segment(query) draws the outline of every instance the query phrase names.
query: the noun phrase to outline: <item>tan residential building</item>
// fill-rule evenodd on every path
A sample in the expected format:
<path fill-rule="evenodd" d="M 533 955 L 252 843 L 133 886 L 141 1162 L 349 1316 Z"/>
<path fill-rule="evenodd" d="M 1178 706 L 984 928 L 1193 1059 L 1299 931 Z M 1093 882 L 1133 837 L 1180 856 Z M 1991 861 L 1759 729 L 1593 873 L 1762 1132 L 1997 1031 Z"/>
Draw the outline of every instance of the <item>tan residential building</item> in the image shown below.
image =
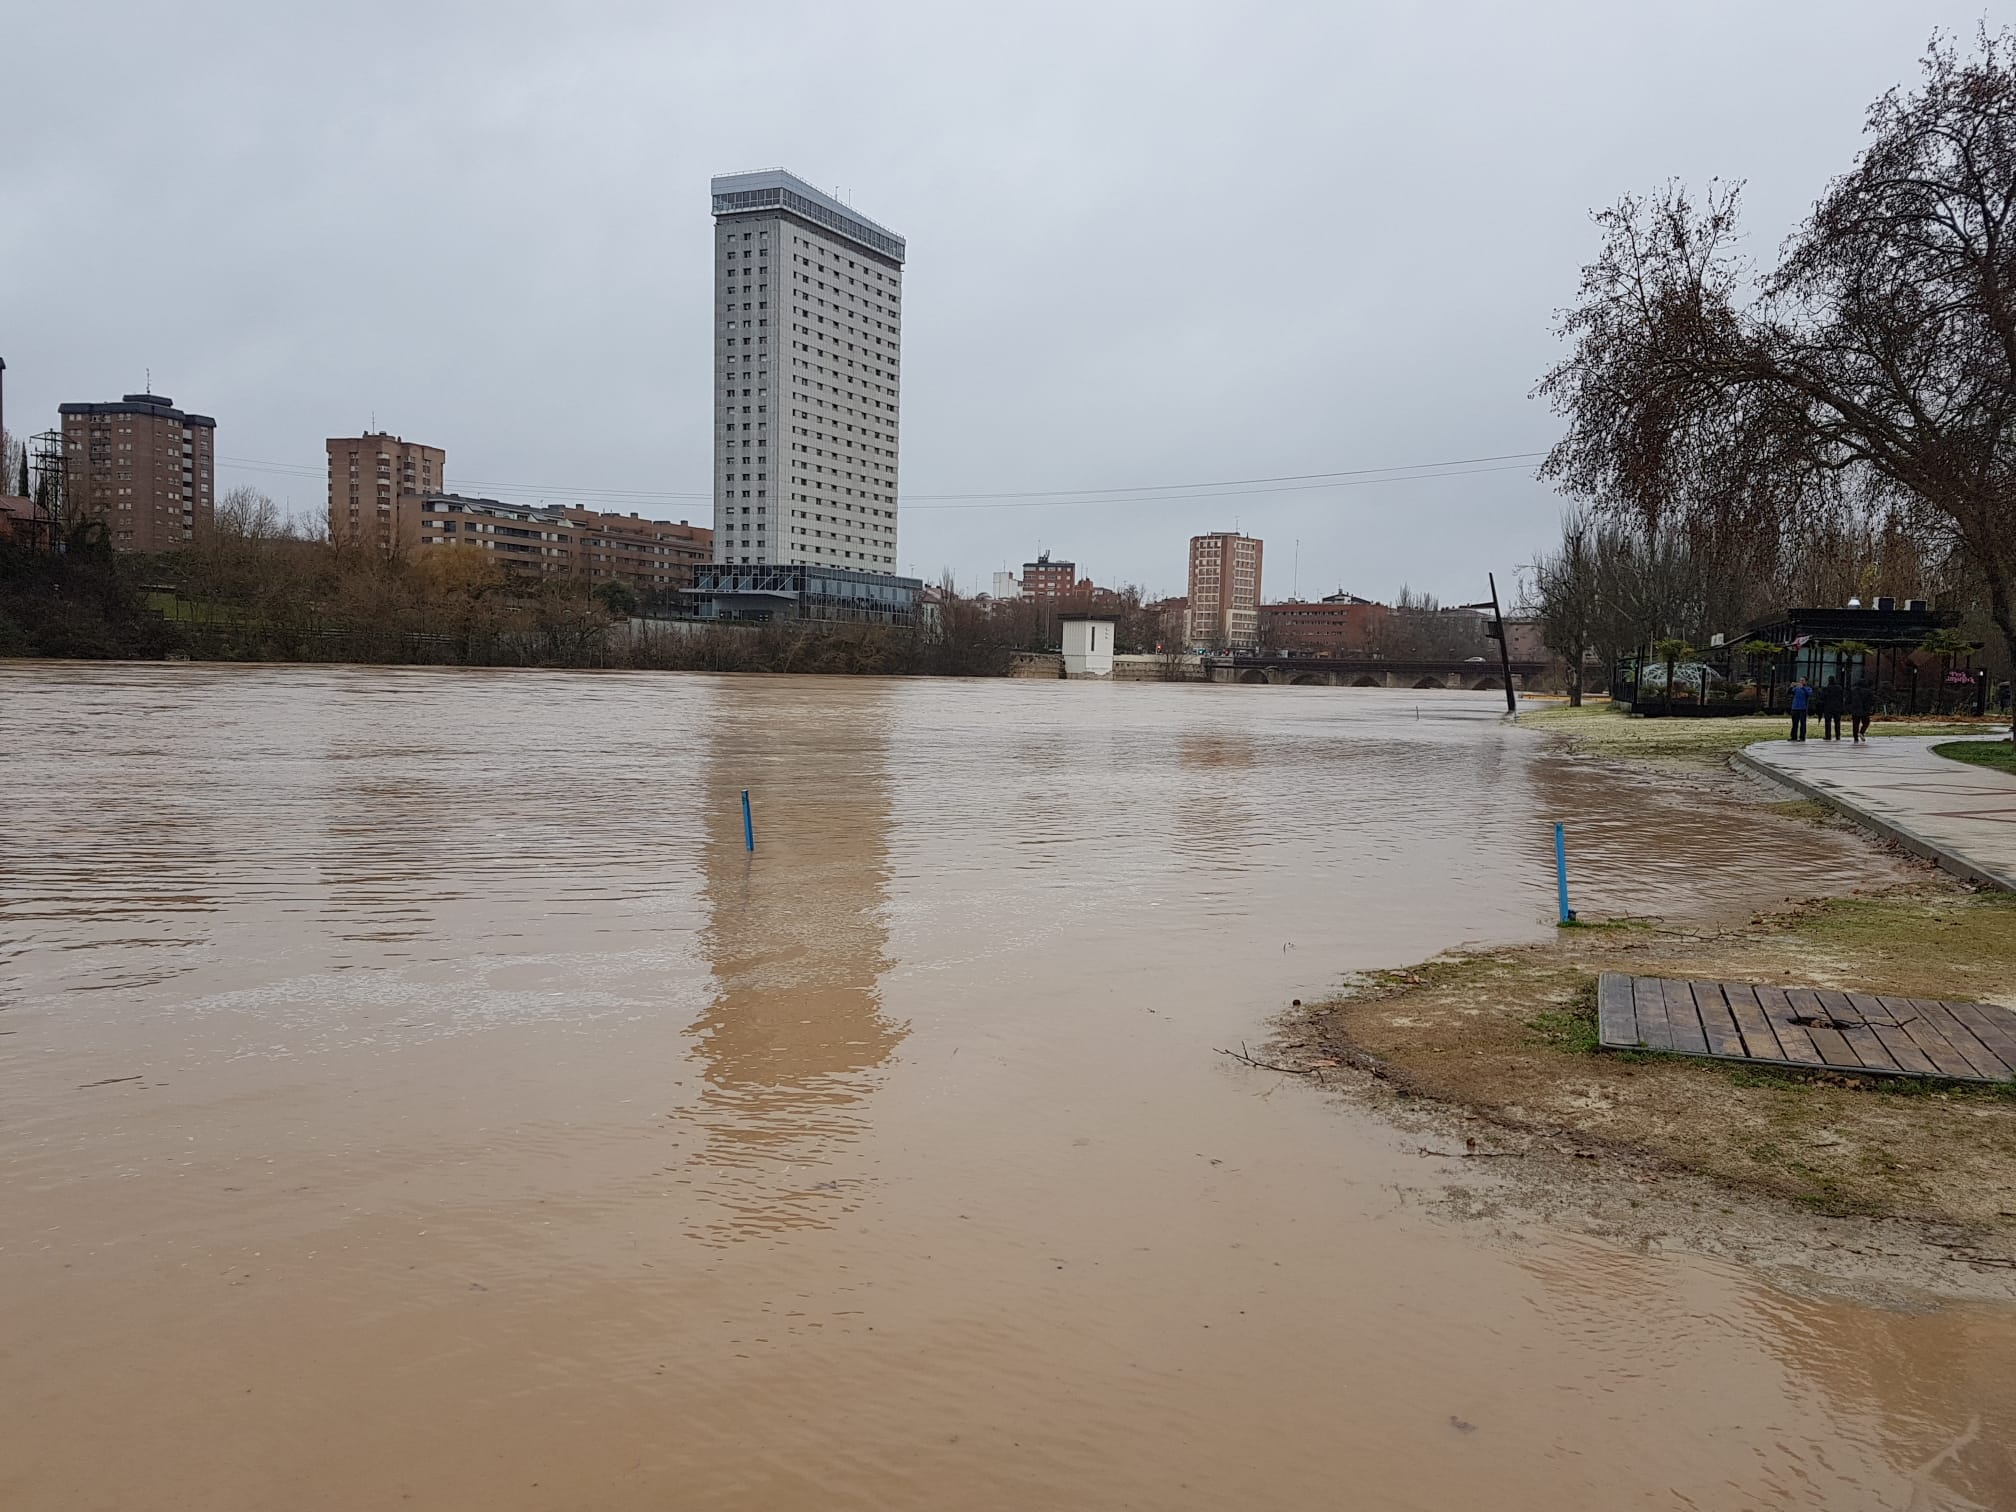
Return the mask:
<path fill-rule="evenodd" d="M 368 432 L 355 438 L 329 438 L 325 444 L 328 460 L 328 515 L 330 539 L 341 544 L 370 545 L 389 555 L 399 540 L 398 509 L 400 496 L 445 493 L 445 450 L 407 441 L 391 434 Z"/>
<path fill-rule="evenodd" d="M 1021 596 L 1032 598 L 1055 598 L 1068 597 L 1080 590 L 1075 563 L 1067 560 L 1054 560 L 1046 550 L 1035 561 L 1022 564 Z M 1090 587 L 1088 582 L 1083 588 L 1088 592 Z"/>
<path fill-rule="evenodd" d="M 208 536 L 214 516 L 215 419 L 181 411 L 167 397 L 144 393 L 125 395 L 118 403 L 66 403 L 59 405 L 63 442 L 65 511 L 72 520 L 102 519 L 115 550 L 139 552 L 172 551 Z"/>
<path fill-rule="evenodd" d="M 1188 610 L 1186 638 L 1190 645 L 1210 649 L 1241 650 L 1258 648 L 1260 640 L 1262 541 L 1235 533 L 1215 532 L 1190 539 Z"/>
<path fill-rule="evenodd" d="M 568 507 L 520 504 L 437 493 L 400 495 L 396 504 L 396 529 L 401 548 L 413 554 L 449 548 L 479 549 L 507 569 L 544 576 L 579 576 L 591 582 L 620 581 L 641 592 L 677 591 L 692 586 L 696 568 L 712 560 L 714 539 L 712 530 L 682 522 L 644 520 L 636 514 L 615 514 Z"/>

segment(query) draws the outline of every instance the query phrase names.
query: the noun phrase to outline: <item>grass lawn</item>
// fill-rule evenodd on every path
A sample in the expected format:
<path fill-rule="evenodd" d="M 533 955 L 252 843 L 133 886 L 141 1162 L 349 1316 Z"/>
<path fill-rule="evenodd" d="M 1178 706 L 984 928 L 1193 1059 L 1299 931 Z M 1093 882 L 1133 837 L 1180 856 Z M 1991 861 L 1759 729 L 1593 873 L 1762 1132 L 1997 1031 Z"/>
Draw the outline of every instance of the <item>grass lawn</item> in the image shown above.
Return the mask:
<path fill-rule="evenodd" d="M 1700 718 L 1650 718 L 1626 715 L 1603 701 L 1573 708 L 1564 705 L 1520 711 L 1520 725 L 1565 735 L 1577 750 L 1587 754 L 1711 764 L 1724 764 L 1733 753 L 1754 742 L 1787 738 L 1790 723 L 1782 714 Z M 1999 728 L 1999 720 L 1878 718 L 1871 726 L 1871 736 L 1959 735 Z"/>
<path fill-rule="evenodd" d="M 1976 741 L 1946 742 L 1933 748 L 1939 754 L 1953 760 L 2006 772 L 2016 775 L 2016 748 L 2007 741 Z"/>

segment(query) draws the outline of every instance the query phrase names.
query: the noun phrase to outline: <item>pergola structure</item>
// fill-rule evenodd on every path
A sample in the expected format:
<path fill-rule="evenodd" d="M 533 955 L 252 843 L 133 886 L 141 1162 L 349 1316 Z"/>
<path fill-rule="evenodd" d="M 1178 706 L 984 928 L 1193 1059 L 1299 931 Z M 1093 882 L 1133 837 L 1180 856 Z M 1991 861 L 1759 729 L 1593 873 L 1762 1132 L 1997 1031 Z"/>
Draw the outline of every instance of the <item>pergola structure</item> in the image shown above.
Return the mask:
<path fill-rule="evenodd" d="M 1938 705 L 1939 689 L 1921 687 L 1925 640 L 1938 631 L 1950 631 L 1959 624 L 1960 614 L 1911 600 L 1903 608 L 1881 598 L 1872 606 L 1787 608 L 1697 651 L 1675 670 L 1672 687 L 1665 686 L 1664 661 L 1650 645 L 1621 657 L 1613 675 L 1612 702 L 1631 712 L 1652 715 L 1712 715 L 1783 711 L 1789 704 L 1790 690 L 1801 677 L 1817 688 L 1834 676 L 1846 687 L 1866 676 L 1875 686 L 1879 710 L 1910 713 Z M 1964 673 L 1968 699 L 1979 707 L 1985 699 L 1985 674 L 1973 665 L 1971 652 L 1961 654 L 1964 666 L 1940 670 Z"/>

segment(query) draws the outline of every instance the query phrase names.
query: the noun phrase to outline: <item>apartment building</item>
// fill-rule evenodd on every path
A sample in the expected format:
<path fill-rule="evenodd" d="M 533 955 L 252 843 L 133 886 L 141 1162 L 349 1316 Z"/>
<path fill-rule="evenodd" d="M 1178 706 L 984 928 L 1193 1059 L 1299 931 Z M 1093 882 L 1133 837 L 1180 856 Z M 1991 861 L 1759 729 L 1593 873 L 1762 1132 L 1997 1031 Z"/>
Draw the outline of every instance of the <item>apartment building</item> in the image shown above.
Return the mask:
<path fill-rule="evenodd" d="M 1387 606 L 1341 591 L 1318 602 L 1289 601 L 1260 607 L 1260 620 L 1263 642 L 1268 648 L 1328 656 L 1368 655 L 1376 648 L 1380 629 L 1389 613 Z"/>
<path fill-rule="evenodd" d="M 1260 610 L 1262 541 L 1233 532 L 1216 532 L 1193 537 L 1190 544 L 1186 641 L 1191 645 L 1211 649 L 1241 650 L 1258 648 L 1260 640 Z"/>
<path fill-rule="evenodd" d="M 679 591 L 692 586 L 697 568 L 712 560 L 713 531 L 684 522 L 650 521 L 633 514 L 615 514 L 560 506 L 524 505 L 436 492 L 400 496 L 395 509 L 397 537 L 403 549 L 413 553 L 458 547 L 481 550 L 506 569 L 542 576 L 579 576 L 591 582 L 620 581 L 641 592 Z"/>
<path fill-rule="evenodd" d="M 740 568 L 802 563 L 894 575 L 898 558 L 898 476 L 903 239 L 781 168 L 715 177 L 711 184 L 715 232 L 715 562 Z"/>
<path fill-rule="evenodd" d="M 208 536 L 214 516 L 215 419 L 175 408 L 170 397 L 144 393 L 124 395 L 118 403 L 60 403 L 65 506 L 72 519 L 101 519 L 116 551 L 159 552 L 179 549 Z"/>
<path fill-rule="evenodd" d="M 1065 560 L 1053 560 L 1046 550 L 1035 561 L 1022 564 L 1021 596 L 1032 598 L 1057 598 L 1070 596 L 1080 589 L 1075 562 Z M 1087 583 L 1082 586 L 1089 592 L 1091 584 Z"/>
<path fill-rule="evenodd" d="M 332 542 L 371 546 L 389 555 L 400 539 L 398 512 L 400 496 L 437 494 L 446 491 L 445 451 L 381 432 L 366 432 L 362 436 L 326 439 L 328 469 L 328 526 Z"/>

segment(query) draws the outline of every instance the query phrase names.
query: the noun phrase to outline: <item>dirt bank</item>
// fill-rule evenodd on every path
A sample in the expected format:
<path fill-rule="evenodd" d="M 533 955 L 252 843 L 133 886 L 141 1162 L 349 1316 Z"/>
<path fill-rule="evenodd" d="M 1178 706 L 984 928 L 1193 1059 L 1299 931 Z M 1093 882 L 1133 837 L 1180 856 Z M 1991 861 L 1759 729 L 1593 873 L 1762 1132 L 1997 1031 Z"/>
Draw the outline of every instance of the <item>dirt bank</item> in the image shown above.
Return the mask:
<path fill-rule="evenodd" d="M 1953 1295 L 2016 1295 L 2016 1089 L 1745 1068 L 1691 1058 L 1597 1050 L 1593 992 L 1598 972 L 1818 985 L 2016 1005 L 2016 898 L 1967 888 L 1927 872 L 1911 883 L 1703 927 L 1627 918 L 1566 930 L 1535 948 L 1469 950 L 1363 980 L 1342 996 L 1293 1008 L 1265 1058 L 1422 1123 L 1425 1152 L 1479 1161 L 1476 1212 L 1540 1214 L 1640 1242 L 1672 1242 L 1868 1286 L 1901 1285 Z M 1561 711 L 1550 723 L 1571 733 L 1576 751 L 1687 783 L 1741 824 L 1745 808 L 1835 825 L 1816 805 L 1771 803 L 1766 789 L 1732 778 L 1721 762 L 1744 740 L 1734 721 L 1700 721 L 1680 732 L 1595 711 Z"/>

